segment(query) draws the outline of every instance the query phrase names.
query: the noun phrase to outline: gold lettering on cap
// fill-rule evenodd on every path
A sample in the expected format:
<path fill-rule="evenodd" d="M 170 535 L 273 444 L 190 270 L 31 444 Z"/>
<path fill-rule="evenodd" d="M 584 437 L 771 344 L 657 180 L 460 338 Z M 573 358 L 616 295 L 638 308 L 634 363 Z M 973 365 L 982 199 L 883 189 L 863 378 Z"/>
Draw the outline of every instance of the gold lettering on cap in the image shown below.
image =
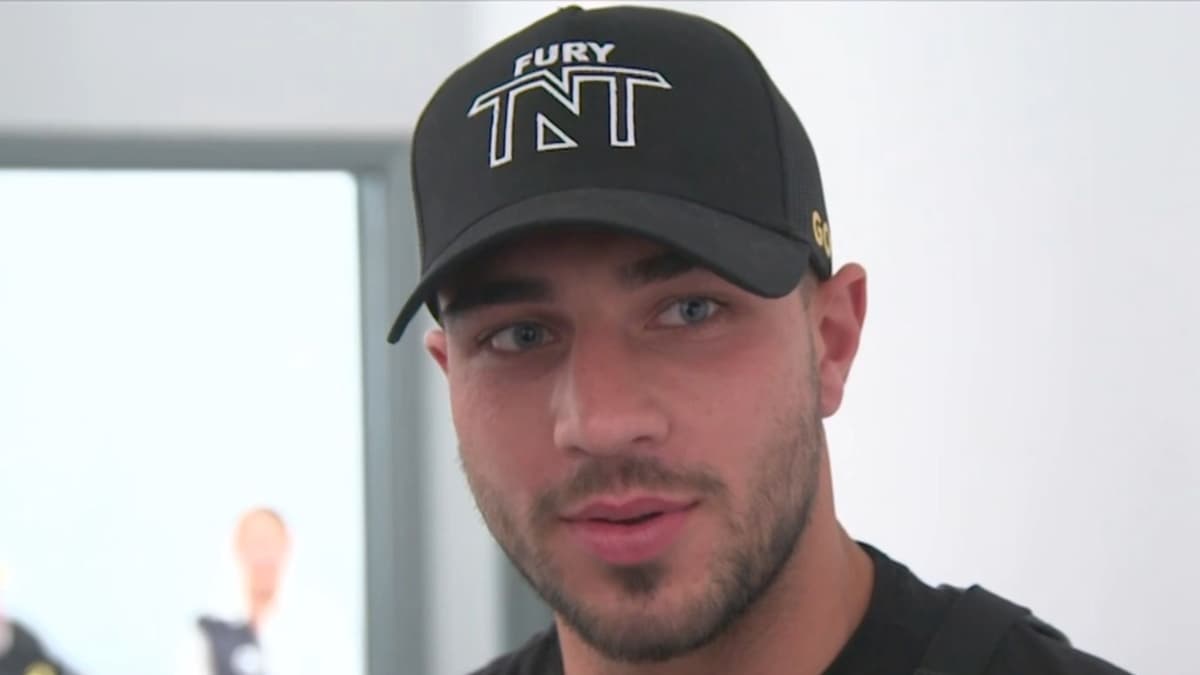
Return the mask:
<path fill-rule="evenodd" d="M 832 250 L 830 229 L 829 225 L 824 219 L 818 210 L 812 211 L 812 228 L 814 240 L 822 249 L 827 257 L 832 257 Z"/>

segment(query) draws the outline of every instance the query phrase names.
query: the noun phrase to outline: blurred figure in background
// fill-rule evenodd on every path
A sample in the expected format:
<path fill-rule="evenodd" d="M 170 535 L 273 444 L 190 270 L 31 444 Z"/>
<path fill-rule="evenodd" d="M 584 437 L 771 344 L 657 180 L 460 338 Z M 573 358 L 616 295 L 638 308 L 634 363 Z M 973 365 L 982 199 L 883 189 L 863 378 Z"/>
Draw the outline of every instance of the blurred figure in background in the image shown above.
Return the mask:
<path fill-rule="evenodd" d="M 238 520 L 234 537 L 234 551 L 240 578 L 239 597 L 233 606 L 201 615 L 197 621 L 195 634 L 190 640 L 180 668 L 180 675 L 295 675 L 342 672 L 352 660 L 351 644 L 338 618 L 316 606 L 311 599 L 302 599 L 285 583 L 292 546 L 289 530 L 280 514 L 272 509 L 260 507 L 247 512 Z"/>
<path fill-rule="evenodd" d="M 70 672 L 49 655 L 33 632 L 21 623 L 7 616 L 2 602 L 8 576 L 5 568 L 0 564 L 0 675 L 66 675 Z"/>

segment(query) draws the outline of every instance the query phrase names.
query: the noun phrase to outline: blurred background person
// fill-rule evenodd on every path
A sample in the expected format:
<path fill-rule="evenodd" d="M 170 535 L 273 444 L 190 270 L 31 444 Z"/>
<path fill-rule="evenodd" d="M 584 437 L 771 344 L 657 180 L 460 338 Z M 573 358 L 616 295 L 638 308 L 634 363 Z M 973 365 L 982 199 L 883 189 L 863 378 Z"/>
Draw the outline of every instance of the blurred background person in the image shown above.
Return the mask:
<path fill-rule="evenodd" d="M 233 596 L 198 617 L 184 650 L 178 670 L 180 675 L 301 675 L 344 671 L 353 660 L 352 645 L 341 617 L 325 608 L 312 594 L 287 582 L 292 550 L 291 533 L 278 511 L 260 506 L 245 512 L 237 522 L 233 539 L 233 551 L 239 576 Z"/>
<path fill-rule="evenodd" d="M 67 675 L 70 671 L 66 670 L 59 662 L 50 656 L 31 629 L 7 615 L 3 602 L 8 576 L 6 568 L 0 564 L 0 675 Z"/>

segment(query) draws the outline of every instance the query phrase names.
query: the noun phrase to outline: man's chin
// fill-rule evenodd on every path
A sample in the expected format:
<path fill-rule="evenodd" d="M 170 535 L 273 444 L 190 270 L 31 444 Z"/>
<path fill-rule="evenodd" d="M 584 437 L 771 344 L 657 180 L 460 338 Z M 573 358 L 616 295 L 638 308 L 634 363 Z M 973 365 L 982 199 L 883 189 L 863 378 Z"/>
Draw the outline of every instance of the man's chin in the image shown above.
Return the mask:
<path fill-rule="evenodd" d="M 639 612 L 621 612 L 601 617 L 590 617 L 568 622 L 572 630 L 595 650 L 611 660 L 634 663 L 662 662 L 681 656 L 711 641 L 713 632 L 695 624 L 695 617 L 648 616 Z"/>
<path fill-rule="evenodd" d="M 594 649 L 610 659 L 625 662 L 661 662 L 684 654 L 710 641 L 716 632 L 717 621 L 711 616 L 712 607 L 702 601 L 687 603 L 683 597 L 671 597 L 679 591 L 660 584 L 645 593 L 639 585 L 644 579 L 634 576 L 634 580 L 626 579 L 602 592 L 596 602 L 577 603 L 563 603 L 555 609 L 569 629 Z M 631 584 L 640 592 L 628 592 Z"/>

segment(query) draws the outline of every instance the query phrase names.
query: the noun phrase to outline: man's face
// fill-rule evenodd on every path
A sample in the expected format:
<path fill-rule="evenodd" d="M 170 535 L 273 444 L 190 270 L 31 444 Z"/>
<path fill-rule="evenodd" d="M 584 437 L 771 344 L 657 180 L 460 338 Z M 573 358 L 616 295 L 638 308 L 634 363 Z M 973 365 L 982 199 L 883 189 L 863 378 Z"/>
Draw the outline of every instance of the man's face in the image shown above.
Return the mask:
<path fill-rule="evenodd" d="M 755 296 L 645 240 L 615 235 L 576 233 L 538 236 L 498 252 L 443 292 L 445 329 L 431 331 L 426 346 L 446 371 L 465 473 L 488 527 L 514 563 L 567 624 L 609 658 L 638 661 L 672 658 L 714 638 L 763 592 L 785 564 L 806 523 L 822 457 L 819 390 L 806 306 L 799 292 L 774 301 Z"/>
<path fill-rule="evenodd" d="M 257 596 L 270 596 L 276 592 L 286 559 L 289 547 L 288 536 L 282 524 L 275 517 L 263 512 L 253 512 L 245 517 L 239 527 L 237 539 L 237 553 L 249 592 Z"/>

